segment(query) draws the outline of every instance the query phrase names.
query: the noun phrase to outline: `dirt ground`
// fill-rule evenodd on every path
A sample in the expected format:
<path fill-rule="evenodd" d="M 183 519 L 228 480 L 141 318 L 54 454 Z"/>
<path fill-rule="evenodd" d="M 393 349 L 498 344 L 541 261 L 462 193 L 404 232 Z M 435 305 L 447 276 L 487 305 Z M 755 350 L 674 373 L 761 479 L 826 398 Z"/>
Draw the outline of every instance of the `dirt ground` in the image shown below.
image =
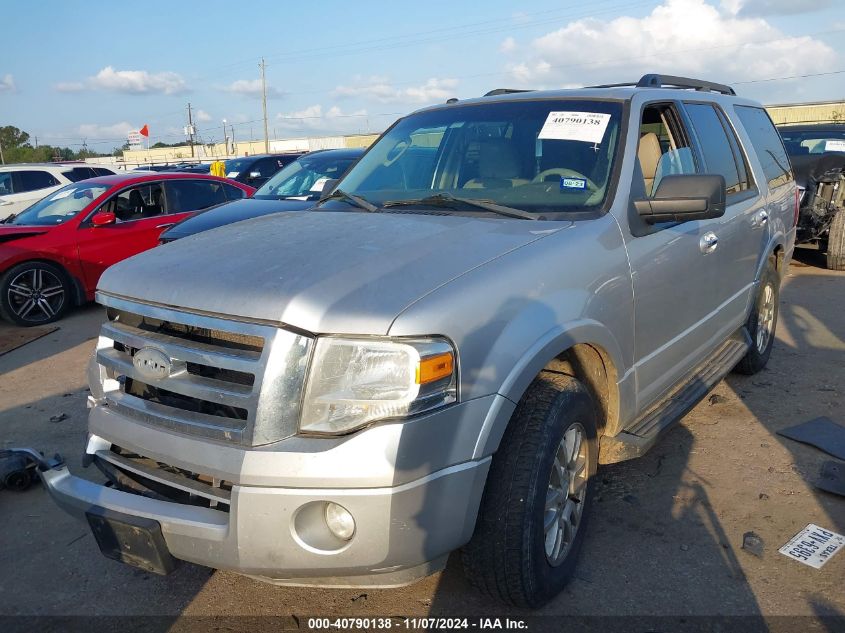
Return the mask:
<path fill-rule="evenodd" d="M 541 614 L 558 616 L 638 615 L 683 618 L 720 615 L 779 616 L 845 616 L 845 553 L 839 553 L 819 571 L 782 556 L 777 550 L 809 522 L 845 534 L 845 499 L 813 488 L 821 463 L 830 456 L 777 435 L 776 430 L 823 415 L 845 425 L 845 274 L 825 271 L 816 252 L 803 250 L 792 265 L 782 293 L 776 345 L 767 369 L 755 377 L 729 376 L 644 458 L 599 470 L 599 494 L 575 580 Z M 463 579 L 459 558 L 454 555 L 445 571 L 406 588 L 391 590 L 328 590 L 272 587 L 238 575 L 185 564 L 169 577 L 154 576 L 103 558 L 86 526 L 61 513 L 39 485 L 25 493 L 0 492 L 0 615 L 165 615 L 161 631 L 178 615 L 437 615 L 526 616 L 526 612 L 507 609 L 480 596 Z M 86 389 L 84 368 L 103 317 L 101 309 L 91 305 L 62 321 L 60 330 L 0 357 L 0 444 L 32 446 L 65 455 L 73 472 L 79 473 L 86 425 Z M 760 534 L 766 546 L 761 558 L 741 549 L 744 532 Z M 845 621 L 839 620 L 816 629 L 830 632 Z M 57 423 L 51 416 L 68 415 Z"/>

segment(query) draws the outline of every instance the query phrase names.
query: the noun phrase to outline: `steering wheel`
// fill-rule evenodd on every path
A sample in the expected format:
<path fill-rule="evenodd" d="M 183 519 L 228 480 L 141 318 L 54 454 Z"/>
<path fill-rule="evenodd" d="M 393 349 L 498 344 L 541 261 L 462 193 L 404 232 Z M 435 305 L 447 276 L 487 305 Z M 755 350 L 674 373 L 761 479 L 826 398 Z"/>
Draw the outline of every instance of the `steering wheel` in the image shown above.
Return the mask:
<path fill-rule="evenodd" d="M 534 183 L 541 183 L 545 182 L 548 176 L 559 176 L 565 178 L 574 178 L 586 181 L 587 188 L 594 191 L 598 189 L 597 185 L 584 175 L 574 170 L 563 168 L 552 168 L 543 171 L 536 175 L 532 181 Z"/>

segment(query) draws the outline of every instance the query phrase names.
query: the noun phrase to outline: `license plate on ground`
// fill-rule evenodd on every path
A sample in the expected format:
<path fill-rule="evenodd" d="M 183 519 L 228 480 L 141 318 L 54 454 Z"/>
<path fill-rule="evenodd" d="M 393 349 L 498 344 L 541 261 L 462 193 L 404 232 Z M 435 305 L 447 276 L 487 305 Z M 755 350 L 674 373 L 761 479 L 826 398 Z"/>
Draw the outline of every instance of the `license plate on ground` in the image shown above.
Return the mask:
<path fill-rule="evenodd" d="M 813 524 L 809 524 L 780 549 L 779 552 L 814 568 L 819 569 L 834 555 L 845 546 L 845 536 L 830 531 Z"/>
<path fill-rule="evenodd" d="M 101 551 L 107 557 L 157 574 L 166 575 L 175 569 L 177 561 L 170 553 L 162 534 L 160 524 L 155 520 L 127 515 L 98 508 L 85 513 L 89 525 Z"/>

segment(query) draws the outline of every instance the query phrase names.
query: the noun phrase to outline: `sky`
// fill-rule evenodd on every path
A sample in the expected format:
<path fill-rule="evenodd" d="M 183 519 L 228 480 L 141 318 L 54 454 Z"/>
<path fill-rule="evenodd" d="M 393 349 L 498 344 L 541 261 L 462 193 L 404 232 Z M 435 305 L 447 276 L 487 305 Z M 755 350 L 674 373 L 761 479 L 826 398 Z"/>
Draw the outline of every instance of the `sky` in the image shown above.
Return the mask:
<path fill-rule="evenodd" d="M 14 125 L 38 137 L 38 143 L 108 152 L 124 143 L 127 132 L 149 125 L 151 142 L 181 142 L 190 102 L 197 132 L 204 142 L 222 141 L 224 118 L 238 141 L 263 138 L 259 60 L 265 57 L 270 138 L 380 132 L 401 115 L 447 99 L 479 96 L 494 88 L 563 88 L 634 80 L 650 72 L 691 76 L 734 85 L 738 93 L 768 104 L 845 99 L 845 19 L 840 0 L 531 0 L 492 0 L 465 2 L 460 0 L 323 2 L 150 0 L 140 3 L 105 1 L 5 0 L 3 50 L 0 60 L 0 125 Z"/>

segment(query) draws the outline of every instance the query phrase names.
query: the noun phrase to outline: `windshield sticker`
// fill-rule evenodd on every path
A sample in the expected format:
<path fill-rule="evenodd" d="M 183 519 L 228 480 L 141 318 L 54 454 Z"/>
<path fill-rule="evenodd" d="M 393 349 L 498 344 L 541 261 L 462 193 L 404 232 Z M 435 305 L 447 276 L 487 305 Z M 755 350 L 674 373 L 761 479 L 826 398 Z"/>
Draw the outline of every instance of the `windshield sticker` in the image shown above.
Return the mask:
<path fill-rule="evenodd" d="M 588 112 L 550 112 L 543 127 L 538 135 L 538 139 L 569 140 L 593 143 L 600 143 L 611 118 L 611 114 Z"/>
<path fill-rule="evenodd" d="M 560 186 L 561 190 L 569 189 L 582 190 L 586 190 L 587 186 L 587 182 L 586 179 L 574 178 L 569 178 L 561 177 Z"/>
<path fill-rule="evenodd" d="M 74 193 L 77 190 L 74 188 L 70 188 L 72 189 L 57 192 L 54 196 L 50 198 L 50 201 L 54 201 L 62 199 L 67 197 Z"/>
<path fill-rule="evenodd" d="M 235 171 L 231 171 L 226 174 L 227 179 L 228 178 L 236 178 L 239 174 L 241 172 Z"/>
<path fill-rule="evenodd" d="M 325 178 L 320 178 L 314 182 L 312 186 L 310 187 L 310 191 L 321 192 L 325 184 L 330 178 L 324 177 Z"/>
<path fill-rule="evenodd" d="M 845 140 L 827 140 L 825 144 L 825 151 L 836 152 L 845 152 Z"/>

